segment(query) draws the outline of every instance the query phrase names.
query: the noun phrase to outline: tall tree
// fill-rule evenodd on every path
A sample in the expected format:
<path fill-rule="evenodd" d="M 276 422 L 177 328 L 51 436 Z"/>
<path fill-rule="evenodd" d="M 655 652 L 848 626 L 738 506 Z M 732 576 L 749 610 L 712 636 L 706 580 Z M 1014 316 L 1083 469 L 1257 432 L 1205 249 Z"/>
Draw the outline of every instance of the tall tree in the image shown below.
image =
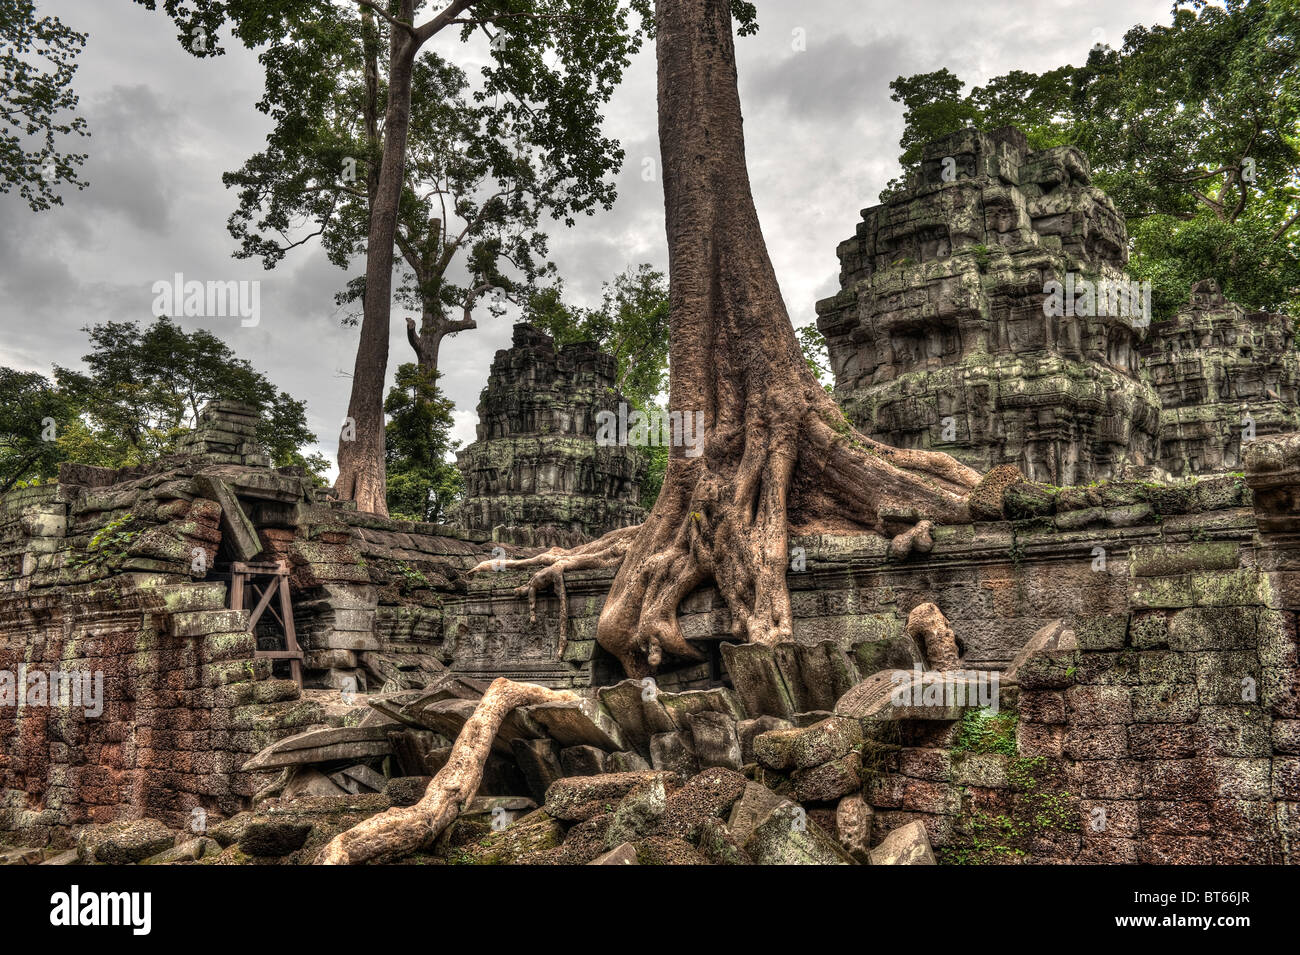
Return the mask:
<path fill-rule="evenodd" d="M 446 337 L 475 328 L 485 298 L 488 311 L 504 311 L 496 297 L 511 297 L 546 271 L 547 235 L 538 227 L 542 214 L 567 195 L 563 181 L 547 174 L 537 154 L 496 103 L 474 101 L 465 72 L 430 50 L 414 61 L 406 179 L 396 227 L 398 301 L 419 316 L 407 318 L 407 335 L 417 365 L 427 376 L 436 373 L 441 343 Z M 391 28 L 368 8 L 333 7 L 317 20 L 295 22 L 261 54 L 268 81 L 260 108 L 276 117 L 265 148 L 222 179 L 239 190 L 239 207 L 229 220 L 230 233 L 240 242 L 237 257 L 260 257 L 265 267 L 273 268 L 293 249 L 317 238 L 333 264 L 345 270 L 366 253 L 371 203 L 377 188 L 382 149 L 379 113 L 386 77 L 378 56 Z M 338 296 L 340 306 L 365 300 L 365 279 L 357 275 Z"/>
<path fill-rule="evenodd" d="M 50 381 L 40 374 L 0 367 L 0 495 L 19 484 L 45 479 L 54 475 L 62 458 L 58 438 L 66 428 L 73 414 L 70 402 L 52 386 Z"/>
<path fill-rule="evenodd" d="M 444 521 L 451 504 L 463 493 L 463 483 L 459 470 L 446 457 L 460 445 L 451 440 L 452 404 L 438 389 L 436 370 L 429 372 L 413 363 L 404 363 L 396 370 L 396 380 L 384 404 L 389 419 L 386 428 L 387 501 L 390 514 L 405 519 L 429 522 Z"/>
<path fill-rule="evenodd" d="M 811 372 L 789 320 L 754 207 L 746 164 L 729 0 L 660 0 L 656 6 L 659 124 L 670 270 L 670 411 L 702 415 L 705 451 L 691 458 L 680 445 L 671 448 L 663 489 L 644 525 L 622 529 L 569 552 L 551 551 L 512 566 L 539 566 L 528 587 L 560 586 L 566 569 L 620 564 L 599 620 L 596 639 L 634 676 L 654 671 L 666 654 L 698 660 L 677 622 L 677 606 L 690 592 L 712 580 L 729 606 L 735 639 L 773 643 L 791 635 L 791 611 L 786 579 L 789 528 L 808 530 L 854 528 L 890 535 L 895 555 L 930 547 L 930 521 L 961 522 L 968 518 L 968 495 L 980 476 L 944 453 L 889 448 L 855 430 Z"/>
<path fill-rule="evenodd" d="M 482 30 L 490 39 L 492 64 L 482 69 L 482 85 L 474 94 L 479 102 L 495 102 L 497 113 L 539 153 L 558 187 L 550 212 L 572 223 L 573 214 L 612 202 L 613 190 L 605 175 L 621 163 L 621 149 L 601 134 L 601 111 L 639 42 L 639 33 L 629 28 L 629 10 L 616 0 L 453 0 L 421 21 L 417 19 L 425 0 L 353 0 L 387 25 L 389 38 L 386 99 L 378 164 L 369 198 L 362 320 L 348 415 L 340 435 L 338 492 L 363 510 L 386 513 L 383 399 L 388 359 L 394 252 L 406 178 L 416 60 L 422 48 L 438 34 L 458 31 L 462 41 Z M 272 42 L 285 33 L 286 19 L 308 20 L 325 0 L 164 0 L 164 8 L 181 25 L 183 41 L 200 29 L 207 38 L 229 18 L 239 38 L 249 46 Z M 205 38 L 203 54 L 220 48 Z M 153 9 L 157 0 L 136 0 Z"/>
<path fill-rule="evenodd" d="M 770 642 L 790 634 L 789 599 L 785 584 L 787 523 L 817 524 L 842 511 L 860 526 L 883 529 L 886 509 L 916 507 L 935 519 L 963 519 L 975 474 L 944 454 L 890 449 L 853 431 L 806 365 L 781 298 L 755 214 L 744 157 L 729 0 L 658 0 L 656 5 L 659 123 L 670 256 L 671 347 L 670 406 L 705 413 L 709 448 L 702 457 L 687 458 L 675 447 L 663 492 L 644 526 L 622 529 L 567 553 L 555 549 L 509 566 L 542 566 L 530 586 L 562 584 L 562 571 L 622 561 L 598 622 L 597 639 L 634 675 L 652 671 L 665 652 L 695 658 L 675 618 L 679 601 L 696 587 L 712 578 L 727 601 L 739 639 Z M 490 686 L 419 803 L 378 813 L 330 841 L 316 860 L 326 865 L 393 859 L 434 840 L 478 790 L 492 737 L 512 708 L 538 702 L 574 702 L 573 694 L 500 678 Z M 900 536 L 903 546 L 924 545 L 926 523 Z"/>
<path fill-rule="evenodd" d="M 88 184 L 78 176 L 87 155 L 61 150 L 61 139 L 89 135 L 85 118 L 71 115 L 80 101 L 70 85 L 78 66 L 76 59 L 85 43 L 86 35 L 73 30 L 53 16 L 38 17 L 33 0 L 8 0 L 0 6 L 0 193 L 9 193 L 15 186 L 33 211 L 42 211 L 63 203 L 56 187 L 66 184 L 82 189 Z"/>

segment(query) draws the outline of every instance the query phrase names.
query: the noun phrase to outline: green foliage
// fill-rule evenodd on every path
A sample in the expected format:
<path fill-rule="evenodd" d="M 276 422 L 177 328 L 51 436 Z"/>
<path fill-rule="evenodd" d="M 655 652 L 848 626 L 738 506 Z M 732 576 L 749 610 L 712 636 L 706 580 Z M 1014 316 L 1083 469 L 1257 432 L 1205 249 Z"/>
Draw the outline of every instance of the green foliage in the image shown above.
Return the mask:
<path fill-rule="evenodd" d="M 384 403 L 388 419 L 386 429 L 387 503 L 391 517 L 430 522 L 444 521 L 449 508 L 464 493 L 460 472 L 446 457 L 460 445 L 451 441 L 452 403 L 443 396 L 437 385 L 438 373 L 429 374 L 420 370 L 414 363 L 403 363 L 397 370 L 395 383 Z"/>
<path fill-rule="evenodd" d="M 58 439 L 64 432 L 73 416 L 72 407 L 43 375 L 0 367 L 0 494 L 21 485 L 40 481 L 56 474 L 59 462 L 63 459 Z"/>
<path fill-rule="evenodd" d="M 0 368 L 0 492 L 17 483 L 53 477 L 61 460 L 108 467 L 144 465 L 174 451 L 177 439 L 192 428 L 203 405 L 217 399 L 240 401 L 258 408 L 262 416 L 258 437 L 278 466 L 299 465 L 318 477 L 328 464 L 319 454 L 304 456 L 300 448 L 317 440 L 306 424 L 304 403 L 283 392 L 215 336 L 201 329 L 188 333 L 166 317 L 143 329 L 135 323 L 111 322 L 86 328 L 93 349 L 84 357 L 85 371 L 55 366 L 53 385 L 41 375 Z"/>
<path fill-rule="evenodd" d="M 603 351 L 613 356 L 618 364 L 617 390 L 638 410 L 649 410 L 667 389 L 669 338 L 669 308 L 666 276 L 647 264 L 641 264 L 634 269 L 630 267 L 610 282 L 604 283 L 601 305 L 589 310 L 564 304 L 562 283 L 540 289 L 528 298 L 523 318 L 553 337 L 558 345 L 591 340 Z"/>
<path fill-rule="evenodd" d="M 611 207 L 616 195 L 612 176 L 622 165 L 624 150 L 603 132 L 603 110 L 644 34 L 629 5 L 612 0 L 479 0 L 443 29 L 466 42 L 479 31 L 491 37 L 490 56 L 475 90 L 453 58 L 460 52 L 454 43 L 418 53 L 412 74 L 404 185 L 397 220 L 398 299 L 427 315 L 468 322 L 476 305 L 492 292 L 489 309 L 500 314 L 502 298 L 521 299 L 539 276 L 551 273 L 541 217 L 548 214 L 572 225 L 577 214 Z M 240 244 L 238 257 L 258 257 L 270 269 L 291 249 L 316 236 L 332 262 L 345 270 L 366 251 L 370 213 L 385 141 L 381 124 L 388 98 L 389 47 L 394 26 L 360 4 L 316 0 L 166 0 L 160 5 L 179 27 L 181 44 L 198 57 L 223 53 L 213 38 L 196 47 L 195 34 L 210 38 L 226 24 L 247 47 L 258 48 L 267 83 L 258 108 L 275 120 L 265 148 L 223 179 L 239 192 L 239 205 L 228 227 Z M 365 276 L 355 276 L 337 296 L 341 304 L 364 300 Z M 415 23 L 427 25 L 438 12 L 437 6 L 417 1 Z M 136 0 L 152 10 L 157 0 Z"/>
<path fill-rule="evenodd" d="M 56 187 L 67 184 L 82 189 L 88 184 L 78 176 L 87 155 L 61 151 L 61 140 L 88 135 L 85 119 L 68 115 L 77 108 L 79 99 L 70 86 L 77 67 L 76 59 L 86 42 L 86 35 L 70 29 L 55 16 L 37 17 L 34 0 L 8 0 L 0 6 L 0 193 L 8 193 L 15 187 L 34 212 L 63 204 Z"/>
<path fill-rule="evenodd" d="M 281 391 L 212 333 L 199 329 L 189 333 L 164 316 L 143 329 L 136 322 L 110 322 L 85 328 L 93 350 L 82 358 L 88 368 L 85 372 L 54 366 L 57 387 L 77 411 L 80 422 L 69 437 L 69 447 L 80 452 L 73 460 L 116 467 L 146 463 L 173 451 L 177 439 L 193 427 L 203 406 L 211 400 L 235 400 L 258 408 L 262 416 L 257 436 L 277 465 L 311 466 L 314 460 L 304 458 L 298 449 L 317 440 L 306 424 L 304 403 Z"/>
<path fill-rule="evenodd" d="M 1164 318 L 1187 301 L 1192 282 L 1214 277 L 1229 297 L 1248 307 L 1300 313 L 1300 4 L 1227 0 L 1223 5 L 1177 0 L 1169 26 L 1132 27 L 1119 50 L 1095 46 L 1082 67 L 1064 66 L 1039 75 L 1016 70 L 963 94 L 964 84 L 947 69 L 896 79 L 890 86 L 906 110 L 900 161 L 906 173 L 918 167 L 923 143 L 971 125 L 987 131 L 1004 125 L 1019 125 L 1034 149 L 1073 143 L 1090 158 L 1095 184 L 1109 194 L 1129 221 L 1133 276 L 1152 281 L 1154 316 Z M 882 202 L 903 184 L 898 178 L 881 194 Z"/>
<path fill-rule="evenodd" d="M 430 589 L 431 585 L 427 578 L 418 570 L 403 562 L 397 562 L 392 568 L 393 574 L 397 580 L 398 586 L 402 593 L 407 594 L 418 589 Z"/>
<path fill-rule="evenodd" d="M 828 392 L 832 390 L 834 381 L 829 362 L 828 348 L 824 337 L 814 324 L 797 328 L 796 333 L 804 359 L 812 373 Z"/>
<path fill-rule="evenodd" d="M 119 561 L 126 556 L 127 549 L 143 533 L 142 529 L 130 529 L 136 519 L 133 514 L 128 513 L 107 523 L 92 536 L 84 553 L 69 556 L 63 565 L 70 570 L 90 566 L 100 566 Z"/>
<path fill-rule="evenodd" d="M 954 751 L 966 753 L 997 753 L 1010 756 L 1016 756 L 1016 730 L 1019 717 L 1015 711 L 1003 710 L 995 713 L 985 710 L 971 710 L 964 713 L 958 727 L 957 737 L 952 747 Z"/>

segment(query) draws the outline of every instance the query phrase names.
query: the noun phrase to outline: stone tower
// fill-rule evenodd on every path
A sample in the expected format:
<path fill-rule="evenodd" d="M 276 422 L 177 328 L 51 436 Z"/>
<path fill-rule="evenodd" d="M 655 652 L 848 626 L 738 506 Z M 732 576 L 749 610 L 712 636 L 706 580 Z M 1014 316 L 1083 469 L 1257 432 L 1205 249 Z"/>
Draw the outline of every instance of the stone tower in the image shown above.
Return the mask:
<path fill-rule="evenodd" d="M 1061 485 L 1083 483 L 1115 475 L 1123 466 L 1155 464 L 1159 399 L 1138 373 L 1139 320 L 1114 307 L 1099 315 L 1099 303 L 1069 294 L 1108 281 L 1126 288 L 1126 227 L 1109 198 L 1092 185 L 1087 159 L 1071 146 L 1031 152 L 1021 131 L 1006 127 L 989 133 L 969 129 L 935 141 L 925 149 L 921 168 L 907 189 L 886 203 L 864 210 L 854 236 L 840 244 L 841 292 L 817 303 L 818 326 L 827 339 L 838 401 L 859 429 L 894 446 L 944 450 L 980 471 L 1001 464 L 1017 464 L 1029 479 Z M 1043 304 L 1050 281 L 1066 288 L 1065 314 L 1047 315 Z"/>
<path fill-rule="evenodd" d="M 607 410 L 616 413 L 622 399 L 615 389 L 617 370 L 615 359 L 598 351 L 594 343 L 582 342 L 556 347 L 551 338 L 529 324 L 517 324 L 510 349 L 497 352 L 478 406 L 477 440 L 459 453 L 457 461 L 467 487 L 459 518 L 468 529 L 490 531 L 500 526 L 542 529 L 534 538 L 537 543 L 567 542 L 573 536 L 594 537 L 616 528 L 640 523 L 646 516 L 638 501 L 646 464 L 638 449 L 626 446 L 596 446 L 596 414 Z"/>
<path fill-rule="evenodd" d="M 1278 314 L 1248 311 L 1227 301 L 1213 279 L 1195 284 L 1189 302 L 1171 321 L 1156 323 L 1142 349 L 1143 363 L 1160 396 L 1159 464 L 1177 477 L 1243 469 L 1242 441 L 1252 436 L 1262 437 L 1300 429 L 1300 360 L 1295 351 L 1294 317 Z"/>

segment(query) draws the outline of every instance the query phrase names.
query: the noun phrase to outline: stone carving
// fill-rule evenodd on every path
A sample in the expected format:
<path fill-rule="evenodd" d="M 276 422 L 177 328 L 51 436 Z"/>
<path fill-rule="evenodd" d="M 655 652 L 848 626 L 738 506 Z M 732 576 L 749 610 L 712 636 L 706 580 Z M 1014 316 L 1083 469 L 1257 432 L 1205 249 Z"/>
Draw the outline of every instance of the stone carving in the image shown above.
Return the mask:
<path fill-rule="evenodd" d="M 1242 469 L 1242 441 L 1300 429 L 1300 360 L 1294 351 L 1294 318 L 1280 314 L 1249 312 L 1226 300 L 1213 279 L 1195 284 L 1189 302 L 1171 321 L 1154 324 L 1150 338 L 1142 348 L 1143 364 L 1160 396 L 1159 464 L 1169 472 L 1181 476 Z"/>
<path fill-rule="evenodd" d="M 646 465 L 637 449 L 624 446 L 596 446 L 597 416 L 602 411 L 616 412 L 622 399 L 615 389 L 616 361 L 586 341 L 556 348 L 551 338 L 532 326 L 520 323 L 514 330 L 512 348 L 497 352 L 480 402 L 477 440 L 459 453 L 457 463 L 465 479 L 466 493 L 458 517 L 470 530 L 491 530 L 501 526 L 551 529 L 554 541 L 535 533 L 529 543 L 573 542 L 574 533 L 593 538 L 610 530 L 642 522 L 645 513 L 637 503 Z"/>
<path fill-rule="evenodd" d="M 1138 322 L 1124 314 L 1086 315 L 1082 297 L 1062 316 L 1044 314 L 1045 283 L 1057 281 L 1070 291 L 1080 290 L 1079 280 L 1125 282 L 1126 230 L 1110 199 L 1092 185 L 1088 160 L 1072 146 L 1030 152 L 1022 132 L 1006 127 L 989 133 L 966 129 L 928 145 L 919 174 L 903 194 L 863 212 L 854 237 L 840 244 L 841 292 L 818 303 L 818 326 L 827 339 L 838 401 L 857 426 L 890 445 L 945 450 L 982 472 L 1000 464 L 1016 464 L 1028 478 L 1060 485 L 1083 483 L 1113 475 L 1125 464 L 1154 464 L 1157 396 L 1138 376 Z"/>

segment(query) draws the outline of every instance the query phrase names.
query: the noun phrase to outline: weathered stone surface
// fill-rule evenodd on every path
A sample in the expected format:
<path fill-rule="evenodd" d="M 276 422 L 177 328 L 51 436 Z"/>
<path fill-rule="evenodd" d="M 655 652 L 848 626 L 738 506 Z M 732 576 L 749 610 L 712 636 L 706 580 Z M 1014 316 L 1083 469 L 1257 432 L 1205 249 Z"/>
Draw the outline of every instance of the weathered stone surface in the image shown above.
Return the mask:
<path fill-rule="evenodd" d="M 875 865 L 935 865 L 936 861 L 925 826 L 920 822 L 912 822 L 891 831 L 877 847 L 870 852 L 870 864 Z"/>
<path fill-rule="evenodd" d="M 597 775 L 605 772 L 605 752 L 597 747 L 586 745 L 580 745 L 562 749 L 559 754 L 560 764 L 565 776 Z"/>
<path fill-rule="evenodd" d="M 744 843 L 745 851 L 758 865 L 829 865 L 854 864 L 852 857 L 818 826 L 802 809 L 787 801 L 779 804 L 768 812 L 753 829 Z"/>
<path fill-rule="evenodd" d="M 634 787 L 618 804 L 606 834 L 606 845 L 613 848 L 625 842 L 634 842 L 657 833 L 662 827 L 668 808 L 668 795 L 663 777 L 653 777 Z"/>
<path fill-rule="evenodd" d="M 651 738 L 651 764 L 655 769 L 672 773 L 680 777 L 689 777 L 699 771 L 700 767 L 697 757 L 682 734 L 675 732 L 657 734 Z"/>
<path fill-rule="evenodd" d="M 504 828 L 493 831 L 469 846 L 462 849 L 458 861 L 486 865 L 503 865 L 525 860 L 531 855 L 555 848 L 564 840 L 564 827 L 544 810 L 538 809 L 516 820 Z"/>
<path fill-rule="evenodd" d="M 532 719 L 542 726 L 550 737 L 562 746 L 577 746 L 588 745 L 610 752 L 626 749 L 620 728 L 595 701 L 585 700 L 580 703 L 560 703 L 540 704 L 528 707 L 524 711 Z"/>
<path fill-rule="evenodd" d="M 118 865 L 137 863 L 174 846 L 178 834 L 157 819 L 139 819 L 88 827 L 82 831 L 77 842 L 77 854 L 79 862 Z"/>
<path fill-rule="evenodd" d="M 860 755 L 856 752 L 851 752 L 814 767 L 797 770 L 792 774 L 793 794 L 800 802 L 831 802 L 861 789 L 860 775 L 862 766 Z"/>
<path fill-rule="evenodd" d="M 469 528 L 490 531 L 499 526 L 529 528 L 530 544 L 570 542 L 641 522 L 645 516 L 637 501 L 646 464 L 638 448 L 623 444 L 597 447 L 597 413 L 607 410 L 617 415 L 622 397 L 615 391 L 617 362 L 586 342 L 556 347 L 548 336 L 528 324 L 518 324 L 514 328 L 512 349 L 497 352 L 479 406 L 478 438 L 457 455 L 467 494 L 460 506 L 459 517 Z"/>
<path fill-rule="evenodd" d="M 741 751 L 735 720 L 722 713 L 708 711 L 688 716 L 692 742 L 691 748 L 701 768 L 720 767 L 739 770 L 742 764 Z"/>
<path fill-rule="evenodd" d="M 630 843 L 624 842 L 591 861 L 588 865 L 638 865 L 637 853 L 635 847 Z"/>
<path fill-rule="evenodd" d="M 1284 315 L 1248 311 L 1226 300 L 1215 281 L 1207 280 L 1194 284 L 1188 304 L 1170 321 L 1156 323 L 1142 349 L 1144 364 L 1161 400 L 1158 463 L 1173 475 L 1184 476 L 1242 469 L 1244 447 L 1248 439 L 1300 430 L 1300 361 L 1294 347 L 1294 319 Z"/>
<path fill-rule="evenodd" d="M 614 806 L 636 786 L 659 779 L 668 785 L 668 774 L 651 771 L 611 774 L 588 777 L 568 777 L 557 780 L 548 789 L 545 796 L 545 809 L 551 817 L 562 820 L 581 821 L 598 812 L 613 811 Z"/>
<path fill-rule="evenodd" d="M 869 859 L 869 850 L 871 841 L 874 811 L 859 792 L 842 797 L 836 808 L 836 835 L 844 849 L 859 863 L 866 864 Z"/>
<path fill-rule="evenodd" d="M 1122 280 L 1127 253 L 1124 223 L 1109 198 L 1092 185 L 1087 159 L 1071 146 L 1031 153 L 1021 132 L 1008 128 L 985 133 L 967 129 L 927 144 L 917 180 L 884 204 L 865 210 L 854 237 L 840 244 L 841 292 L 818 303 L 818 326 L 827 339 L 838 399 L 858 428 L 890 445 L 945 450 L 982 472 L 1001 464 L 1015 464 L 1029 480 L 1064 485 L 1110 477 L 1126 464 L 1154 464 L 1157 396 L 1139 377 L 1135 319 L 1121 315 L 1044 314 L 1045 282 L 1055 280 L 1074 289 L 1077 278 Z M 944 178 L 945 160 L 955 175 Z"/>
<path fill-rule="evenodd" d="M 1003 673 L 1003 679 L 1008 682 L 1015 681 L 1020 670 L 1031 655 L 1044 650 L 1064 649 L 1059 646 L 1060 639 L 1064 631 L 1064 620 L 1058 619 L 1047 624 L 1036 632 L 1017 653 Z"/>
<path fill-rule="evenodd" d="M 754 739 L 755 758 L 764 766 L 778 770 L 805 769 L 821 765 L 844 755 L 863 742 L 862 731 L 858 720 L 833 717 L 819 721 L 810 727 L 767 731 Z"/>

